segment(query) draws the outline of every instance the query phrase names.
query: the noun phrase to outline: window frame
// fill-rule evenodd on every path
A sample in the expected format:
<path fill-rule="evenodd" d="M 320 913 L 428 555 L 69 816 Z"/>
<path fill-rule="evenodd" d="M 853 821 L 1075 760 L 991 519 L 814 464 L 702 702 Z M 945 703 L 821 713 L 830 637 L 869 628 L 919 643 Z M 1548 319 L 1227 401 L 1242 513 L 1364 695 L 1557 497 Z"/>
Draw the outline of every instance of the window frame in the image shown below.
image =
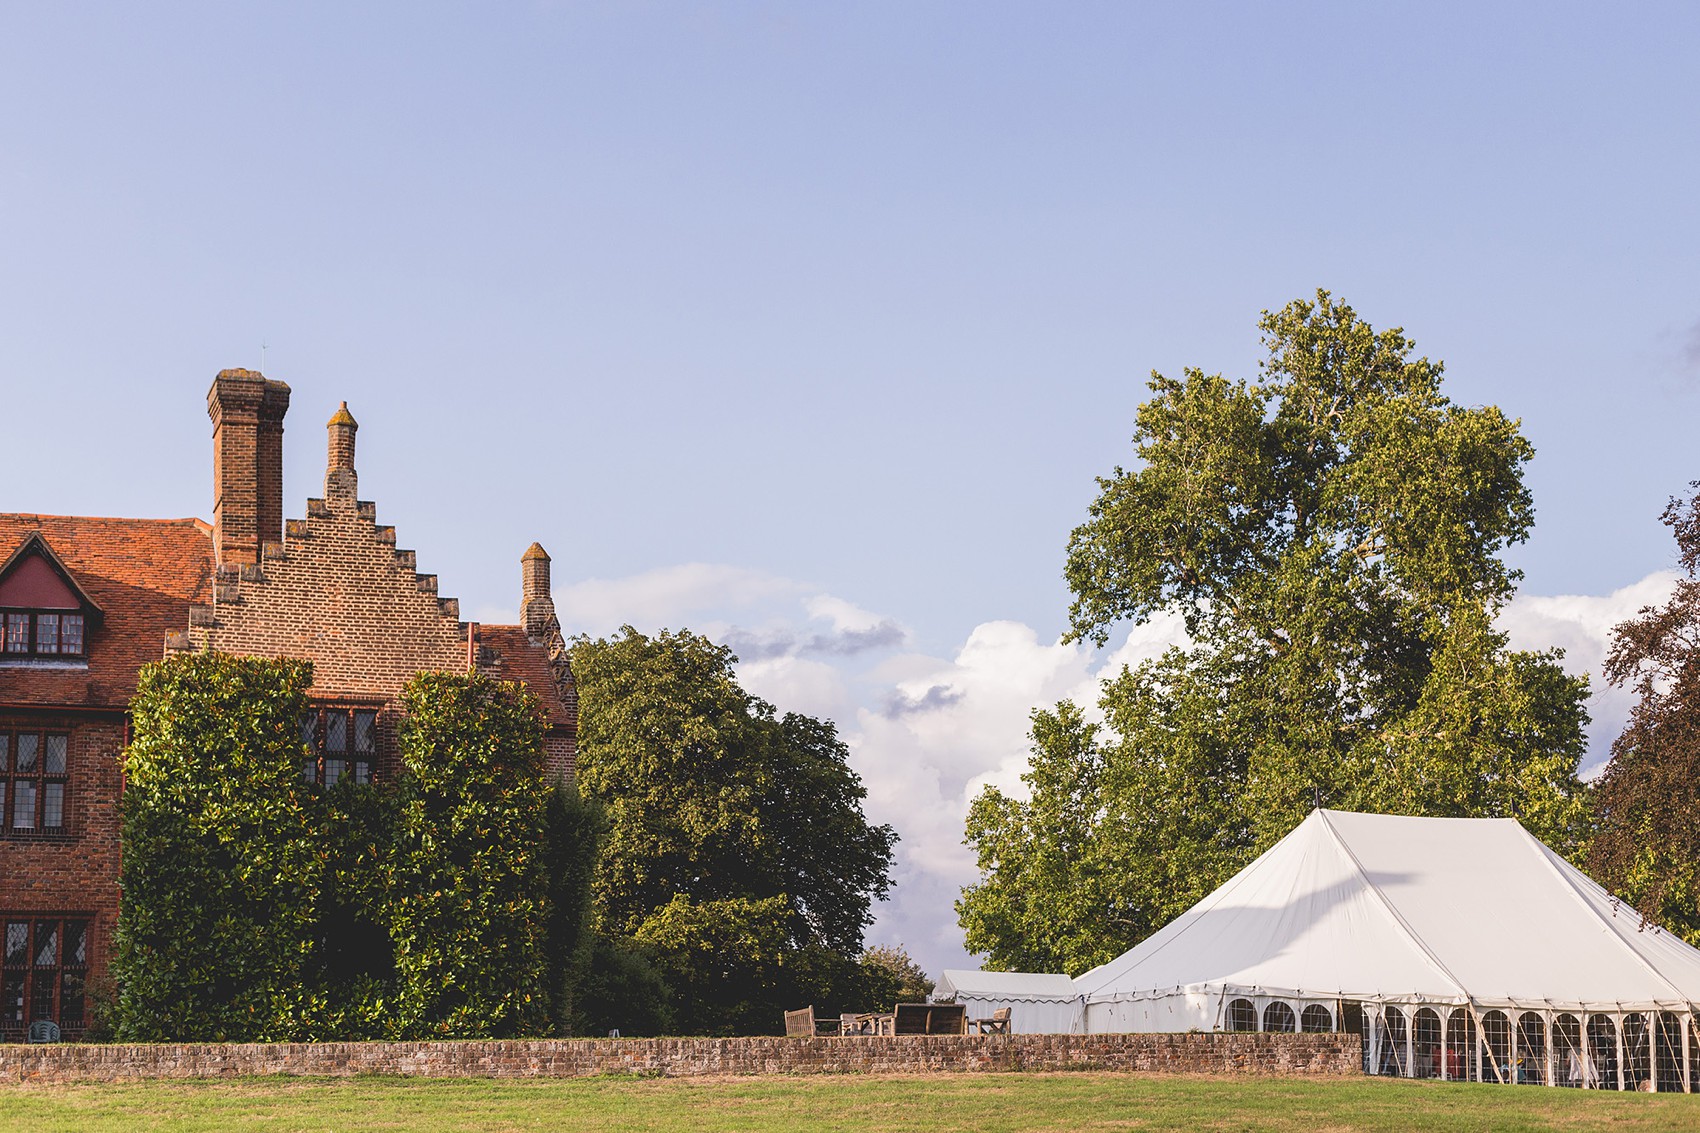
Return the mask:
<path fill-rule="evenodd" d="M 0 838 L 62 837 L 70 833 L 70 790 L 73 729 L 63 727 L 0 725 Z M 16 826 L 18 787 L 19 782 L 28 784 L 33 793 L 32 814 L 33 826 Z M 37 745 L 33 770 L 25 773 L 19 770 L 19 736 L 35 738 Z M 63 768 L 57 772 L 48 770 L 48 753 L 52 738 L 64 740 Z M 53 825 L 47 825 L 49 788 L 58 787 L 59 822 Z"/>
<path fill-rule="evenodd" d="M 79 1037 L 88 1025 L 87 983 L 92 966 L 92 947 L 96 917 L 91 912 L 0 910 L 0 1041 L 23 1042 L 29 1025 L 41 1018 L 51 1018 L 67 1039 Z M 44 925 L 55 926 L 53 963 L 43 965 L 36 963 L 41 946 L 40 931 Z M 68 963 L 69 925 L 80 925 L 81 960 Z M 13 927 L 22 925 L 25 930 L 24 949 L 17 955 L 12 951 Z M 44 990 L 39 983 L 44 973 L 51 973 L 45 993 L 49 1013 L 44 1016 L 38 1013 Z M 74 1001 L 79 1011 L 74 1018 L 66 1019 L 65 1009 L 68 1001 Z M 13 994 L 23 1017 L 19 1021 L 13 1014 Z M 76 981 L 72 988 L 67 988 L 67 975 Z M 21 956 L 21 963 L 14 963 L 15 956 Z"/>
<path fill-rule="evenodd" d="M 358 786 L 371 786 L 377 779 L 382 706 L 374 703 L 334 701 L 309 704 L 299 727 L 299 739 L 310 752 L 302 758 L 301 783 L 324 789 L 346 779 Z M 329 747 L 332 717 L 342 720 L 344 746 L 338 750 Z M 369 716 L 369 747 L 363 751 L 358 748 L 361 716 Z M 332 763 L 341 765 L 335 778 L 329 775 Z M 314 721 L 311 740 L 308 733 L 308 720 Z"/>
<path fill-rule="evenodd" d="M 83 610 L 15 607 L 0 607 L 0 661 L 20 661 L 61 660 L 86 661 L 88 656 L 88 634 L 90 619 Z M 55 649 L 49 653 L 40 649 L 40 620 L 43 616 L 58 618 Z M 63 648 L 65 621 L 72 618 L 76 619 L 79 626 L 78 639 L 81 646 L 74 653 Z M 13 620 L 20 617 L 28 619 L 23 650 L 13 648 Z"/>

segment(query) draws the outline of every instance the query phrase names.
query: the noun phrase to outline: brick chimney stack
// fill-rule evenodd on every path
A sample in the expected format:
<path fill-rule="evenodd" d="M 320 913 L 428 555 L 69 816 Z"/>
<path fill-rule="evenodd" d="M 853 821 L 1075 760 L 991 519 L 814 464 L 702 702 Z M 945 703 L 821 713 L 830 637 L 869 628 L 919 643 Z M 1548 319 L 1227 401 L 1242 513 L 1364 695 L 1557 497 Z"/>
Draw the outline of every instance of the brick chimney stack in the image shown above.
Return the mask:
<path fill-rule="evenodd" d="M 538 542 L 534 542 L 522 556 L 522 588 L 521 621 L 529 638 L 535 641 L 543 638 L 552 625 L 556 625 L 556 614 L 551 595 L 550 557 Z"/>
<path fill-rule="evenodd" d="M 357 475 L 355 469 L 355 444 L 358 425 L 348 409 L 347 402 L 343 401 L 340 407 L 327 424 L 328 434 L 328 454 L 325 487 L 325 498 L 352 501 L 357 497 Z"/>
<path fill-rule="evenodd" d="M 265 379 L 260 372 L 229 368 L 218 373 L 208 395 L 208 410 L 213 426 L 214 462 L 214 545 L 219 564 L 258 563 L 264 542 L 281 542 L 283 526 L 282 449 L 283 422 L 291 391 L 285 383 Z"/>

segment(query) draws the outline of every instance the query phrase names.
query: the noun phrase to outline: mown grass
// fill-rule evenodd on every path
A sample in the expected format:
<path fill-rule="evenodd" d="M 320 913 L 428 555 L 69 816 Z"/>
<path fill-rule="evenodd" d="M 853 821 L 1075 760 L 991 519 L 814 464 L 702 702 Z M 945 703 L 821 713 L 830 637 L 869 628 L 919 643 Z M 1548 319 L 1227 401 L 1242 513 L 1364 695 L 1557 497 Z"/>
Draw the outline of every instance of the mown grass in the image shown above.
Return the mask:
<path fill-rule="evenodd" d="M 487 1131 L 491 1133 L 578 1130 L 612 1133 L 755 1131 L 887 1131 L 1266 1130 L 1320 1133 L 1349 1130 L 1700 1130 L 1700 1096 L 1585 1093 L 1567 1090 L 1376 1080 L 1262 1080 L 1068 1073 L 881 1077 L 686 1079 L 611 1078 L 538 1081 L 274 1078 L 142 1084 L 0 1087 L 0 1129 L 32 1131 L 243 1131 L 333 1133 L 358 1130 Z"/>

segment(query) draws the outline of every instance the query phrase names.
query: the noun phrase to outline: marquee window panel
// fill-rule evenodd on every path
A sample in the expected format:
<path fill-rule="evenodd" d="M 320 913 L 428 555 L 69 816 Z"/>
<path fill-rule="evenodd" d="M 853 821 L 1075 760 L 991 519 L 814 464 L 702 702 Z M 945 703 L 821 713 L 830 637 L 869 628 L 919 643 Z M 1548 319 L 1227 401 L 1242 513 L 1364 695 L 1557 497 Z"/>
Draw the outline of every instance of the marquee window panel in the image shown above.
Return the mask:
<path fill-rule="evenodd" d="M 1641 1092 L 1649 1089 L 1652 1076 L 1652 1052 L 1650 1032 L 1647 1017 L 1643 1014 L 1635 1013 L 1624 1016 L 1621 1030 L 1623 1089 Z"/>
<path fill-rule="evenodd" d="M 1447 1022 L 1444 1059 L 1444 1071 L 1446 1079 L 1454 1081 L 1467 1081 L 1476 1080 L 1477 1056 L 1477 1031 L 1474 1017 L 1467 1009 L 1459 1008 L 1452 1011 Z"/>
<path fill-rule="evenodd" d="M 1531 1011 L 1522 1013 L 1519 1017 L 1516 1032 L 1516 1045 L 1515 1082 L 1520 1084 L 1544 1085 L 1547 1076 L 1546 1057 L 1546 1026 L 1541 1014 Z"/>
<path fill-rule="evenodd" d="M 1408 1036 L 1407 1023 L 1404 1013 L 1398 1008 L 1391 1006 L 1384 1008 L 1379 1067 L 1377 1072 L 1383 1076 L 1407 1076 L 1407 1055 L 1406 1044 Z"/>
<path fill-rule="evenodd" d="M 1255 1032 L 1258 1028 L 1258 1017 L 1255 1006 L 1248 999 L 1235 999 L 1228 1006 L 1226 1017 L 1227 1030 L 1237 1032 Z"/>
<path fill-rule="evenodd" d="M 1580 1088 L 1588 1078 L 1587 1053 L 1583 1043 L 1581 1022 L 1576 1015 L 1566 1013 L 1558 1015 L 1553 1021 L 1552 1032 L 1553 1064 L 1551 1068 L 1552 1080 L 1555 1085 L 1566 1088 Z"/>
<path fill-rule="evenodd" d="M 1693 1092 L 1700 1092 L 1700 1021 L 1691 1016 L 1688 1023 L 1688 1033 L 1689 1043 L 1687 1052 L 1690 1087 Z"/>
<path fill-rule="evenodd" d="M 1312 1004 L 1304 1009 L 1301 1015 L 1301 1028 L 1306 1033 L 1331 1033 L 1333 1029 L 1333 1020 L 1328 1008 L 1319 1004 Z"/>
<path fill-rule="evenodd" d="M 1655 1080 L 1658 1092 L 1683 1092 L 1683 1061 L 1682 1026 L 1680 1018 L 1674 1012 L 1659 1012 L 1656 1017 L 1654 1032 Z"/>
<path fill-rule="evenodd" d="M 1264 1032 L 1285 1033 L 1292 1033 L 1296 1031 L 1296 1017 L 1291 1007 L 1284 1002 L 1276 1001 L 1268 1004 L 1263 1013 L 1263 1028 Z"/>
<path fill-rule="evenodd" d="M 1483 1080 L 1506 1083 L 1512 1082 L 1512 1048 L 1510 1020 L 1504 1012 L 1493 1010 L 1482 1015 L 1482 1026 L 1485 1063 L 1482 1074 Z"/>
<path fill-rule="evenodd" d="M 1442 1076 L 1442 1029 L 1439 1015 L 1434 1009 L 1424 1007 L 1417 1010 L 1412 1019 L 1412 1075 L 1421 1078 L 1437 1078 Z"/>
<path fill-rule="evenodd" d="M 1618 1089 L 1620 1065 L 1617 1028 L 1614 1020 L 1609 1015 L 1595 1014 L 1588 1017 L 1586 1031 L 1588 1066 L 1599 1088 Z"/>

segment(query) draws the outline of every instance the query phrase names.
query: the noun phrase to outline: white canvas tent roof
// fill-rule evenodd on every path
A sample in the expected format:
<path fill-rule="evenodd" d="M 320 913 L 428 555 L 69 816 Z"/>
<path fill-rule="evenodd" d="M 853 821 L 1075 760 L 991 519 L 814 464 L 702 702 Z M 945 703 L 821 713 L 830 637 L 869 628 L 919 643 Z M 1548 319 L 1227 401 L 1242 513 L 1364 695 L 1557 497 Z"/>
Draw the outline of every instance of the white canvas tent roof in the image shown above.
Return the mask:
<path fill-rule="evenodd" d="M 934 997 L 941 1000 L 962 999 L 980 999 L 1004 1001 L 1075 1001 L 1079 994 L 1072 979 L 1067 975 L 1001 972 L 973 970 L 944 970 L 934 990 Z"/>
<path fill-rule="evenodd" d="M 1511 820 L 1422 818 L 1316 810 L 1286 837 L 1206 898 L 1134 949 L 1074 979 L 1074 992 L 1090 1004 L 1207 995 L 1216 1001 L 1229 994 L 1410 1003 L 1415 1001 L 1570 1010 L 1688 1009 L 1700 1000 L 1700 952 L 1641 919 Z"/>
<path fill-rule="evenodd" d="M 1009 1010 L 1008 1025 L 1012 1033 L 1077 1033 L 1085 1028 L 1084 1005 L 1072 979 L 1065 975 L 957 970 L 947 970 L 942 973 L 933 993 L 935 999 L 965 1004 L 974 1017 L 989 1018 L 1002 1009 Z"/>

